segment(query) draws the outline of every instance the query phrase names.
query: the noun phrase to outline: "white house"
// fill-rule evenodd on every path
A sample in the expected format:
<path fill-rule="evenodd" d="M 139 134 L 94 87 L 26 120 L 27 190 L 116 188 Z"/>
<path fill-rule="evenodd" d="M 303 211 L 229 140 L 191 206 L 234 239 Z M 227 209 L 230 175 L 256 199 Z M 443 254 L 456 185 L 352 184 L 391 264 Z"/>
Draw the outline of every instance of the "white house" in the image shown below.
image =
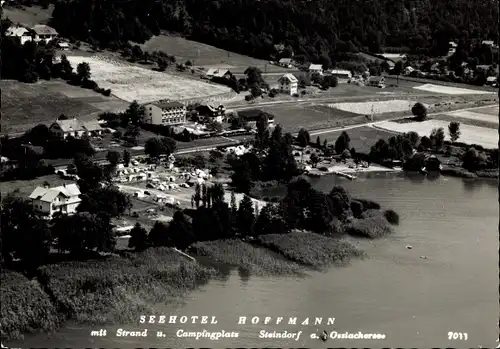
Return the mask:
<path fill-rule="evenodd" d="M 171 102 L 167 101 L 163 102 L 152 103 L 145 105 L 145 113 L 144 122 L 155 125 L 175 125 L 182 124 L 186 122 L 186 117 L 187 111 L 186 106 L 179 102 L 175 101 Z"/>
<path fill-rule="evenodd" d="M 456 45 L 458 44 L 452 41 L 449 42 L 449 47 L 448 56 L 450 56 L 454 54 L 458 45 Z"/>
<path fill-rule="evenodd" d="M 349 81 L 352 77 L 352 75 L 350 71 L 348 70 L 340 70 L 335 69 L 330 72 L 331 76 L 333 76 L 337 78 L 339 83 L 341 82 L 345 82 Z"/>
<path fill-rule="evenodd" d="M 404 68 L 404 75 L 408 75 L 412 73 L 412 72 L 416 70 L 413 67 L 409 66 L 408 66 Z"/>
<path fill-rule="evenodd" d="M 83 122 L 75 118 L 71 119 L 63 120 L 57 120 L 48 128 L 54 136 L 65 139 L 70 136 L 77 138 L 84 136 L 96 136 L 101 135 L 104 131 L 97 120 Z"/>
<path fill-rule="evenodd" d="M 282 92 L 288 93 L 289 95 L 293 95 L 298 93 L 298 79 L 292 74 L 287 73 L 282 76 L 278 81 L 279 85 L 279 90 Z"/>
<path fill-rule="evenodd" d="M 12 26 L 7 29 L 7 30 L 5 34 L 6 36 L 19 38 L 21 46 L 22 45 L 29 41 L 32 41 L 32 37 L 30 31 L 27 29 L 23 27 Z"/>
<path fill-rule="evenodd" d="M 41 213 L 50 217 L 56 212 L 60 212 L 64 214 L 71 214 L 75 213 L 77 208 L 81 201 L 80 196 L 80 190 L 76 184 L 70 184 L 52 188 L 37 187 L 28 198 L 31 199 L 34 209 Z"/>
<path fill-rule="evenodd" d="M 278 63 L 279 65 L 284 67 L 291 68 L 292 66 L 292 58 L 281 58 Z"/>
<path fill-rule="evenodd" d="M 308 69 L 310 73 L 314 73 L 316 72 L 322 75 L 323 73 L 323 69 L 321 64 L 310 64 L 309 68 Z"/>
<path fill-rule="evenodd" d="M 70 46 L 67 42 L 59 42 L 57 45 L 57 47 L 61 50 L 69 50 Z"/>
<path fill-rule="evenodd" d="M 47 43 L 49 42 L 58 36 L 58 32 L 53 28 L 49 26 L 45 25 L 35 25 L 32 29 L 35 35 L 34 36 L 34 40 L 35 42 L 44 41 Z"/>

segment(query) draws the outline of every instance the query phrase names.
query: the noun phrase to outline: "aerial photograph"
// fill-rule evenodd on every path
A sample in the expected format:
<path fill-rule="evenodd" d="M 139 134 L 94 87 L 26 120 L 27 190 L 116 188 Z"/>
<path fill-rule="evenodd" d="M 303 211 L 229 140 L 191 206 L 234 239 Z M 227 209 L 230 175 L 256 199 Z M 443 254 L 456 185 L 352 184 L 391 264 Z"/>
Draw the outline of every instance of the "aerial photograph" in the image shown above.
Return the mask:
<path fill-rule="evenodd" d="M 194 348 L 263 347 L 326 348 L 500 348 L 499 335 L 499 0 L 1 0 L 0 257 L 0 339 L 2 348 Z"/>

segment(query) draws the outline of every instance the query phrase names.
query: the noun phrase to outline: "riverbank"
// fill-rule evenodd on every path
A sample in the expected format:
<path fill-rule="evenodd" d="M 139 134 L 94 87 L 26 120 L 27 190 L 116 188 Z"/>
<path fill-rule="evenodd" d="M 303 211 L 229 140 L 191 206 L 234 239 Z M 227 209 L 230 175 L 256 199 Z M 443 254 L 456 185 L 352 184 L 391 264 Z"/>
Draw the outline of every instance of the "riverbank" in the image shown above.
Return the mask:
<path fill-rule="evenodd" d="M 169 248 L 162 247 L 148 249 L 142 252 L 128 252 L 92 260 L 66 262 L 40 267 L 32 281 L 21 274 L 13 272 L 3 272 L 1 285 L 2 317 L 0 321 L 3 341 L 18 339 L 27 333 L 55 331 L 63 322 L 70 321 L 88 325 L 122 324 L 135 323 L 141 314 L 155 314 L 158 304 L 181 304 L 186 293 L 214 278 L 221 276 L 221 272 L 203 262 L 194 261 Z M 360 214 L 358 207 L 352 222 L 344 225 L 338 222 L 337 235 L 330 237 L 308 232 L 294 232 L 282 235 L 274 234 L 260 236 L 254 239 L 238 239 L 195 242 L 187 251 L 190 256 L 208 258 L 209 261 L 237 267 L 243 276 L 306 276 L 310 269 L 325 270 L 330 266 L 347 265 L 353 258 L 362 258 L 364 253 L 342 237 L 351 231 L 357 221 L 366 221 Z M 374 233 L 364 235 L 371 238 L 382 236 L 375 233 L 377 228 L 374 224 Z M 373 206 L 366 205 L 364 211 Z"/>

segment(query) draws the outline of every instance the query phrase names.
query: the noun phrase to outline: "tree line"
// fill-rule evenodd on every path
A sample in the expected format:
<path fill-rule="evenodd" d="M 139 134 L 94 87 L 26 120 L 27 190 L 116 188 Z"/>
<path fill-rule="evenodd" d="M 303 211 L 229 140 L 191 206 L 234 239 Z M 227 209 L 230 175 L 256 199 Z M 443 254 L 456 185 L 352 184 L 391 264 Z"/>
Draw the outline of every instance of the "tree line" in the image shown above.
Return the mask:
<path fill-rule="evenodd" d="M 472 38 L 497 40 L 498 26 L 498 8 L 494 0 L 475 1 L 469 0 L 459 0 L 451 2 L 424 0 L 418 2 L 392 0 L 360 1 L 340 0 L 333 2 L 326 0 L 307 1 L 299 0 L 282 1 L 270 0 L 256 2 L 252 0 L 184 0 L 180 2 L 171 2 L 152 0 L 135 1 L 123 0 L 110 0 L 95 2 L 89 0 L 57 1 L 53 14 L 52 24 L 63 36 L 98 43 L 104 46 L 117 48 L 129 40 L 141 43 L 164 30 L 180 33 L 188 38 L 236 52 L 267 59 L 276 52 L 275 45 L 280 44 L 283 55 L 289 56 L 293 53 L 310 61 L 321 61 L 321 57 L 329 57 L 334 61 L 339 61 L 344 53 L 362 51 L 381 52 L 384 48 L 388 50 L 442 55 L 448 48 L 448 42 L 466 33 Z"/>

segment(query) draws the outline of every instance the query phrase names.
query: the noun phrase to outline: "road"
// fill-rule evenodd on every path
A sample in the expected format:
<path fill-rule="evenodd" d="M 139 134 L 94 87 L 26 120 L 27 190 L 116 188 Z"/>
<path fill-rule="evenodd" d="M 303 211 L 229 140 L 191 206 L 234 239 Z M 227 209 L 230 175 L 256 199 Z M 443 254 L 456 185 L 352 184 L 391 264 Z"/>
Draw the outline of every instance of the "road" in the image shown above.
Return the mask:
<path fill-rule="evenodd" d="M 207 146 L 198 146 L 194 145 L 177 151 L 173 154 L 177 155 L 181 155 L 201 152 L 205 152 L 216 149 L 217 147 L 235 145 L 242 143 L 246 139 L 250 136 L 237 136 L 231 138 L 227 137 L 223 137 L 228 140 L 226 142 L 222 142 Z M 371 121 L 364 123 L 341 127 L 335 127 L 313 130 L 309 130 L 310 137 L 336 132 L 341 131 L 345 131 L 361 127 L 374 127 L 383 122 L 405 118 L 414 116 L 408 113 L 408 115 L 400 116 L 380 121 Z M 73 159 L 56 159 L 46 161 L 56 167 L 62 167 L 73 163 Z M 102 152 L 95 155 L 94 159 L 100 164 L 104 165 L 109 163 L 105 160 L 106 152 Z M 130 150 L 133 159 L 139 156 L 144 156 L 144 150 Z M 472 110 L 492 106 L 496 106 L 496 104 L 487 105 L 476 107 L 464 108 L 459 110 Z M 438 115 L 444 112 L 437 112 L 435 113 L 429 113 L 428 116 Z M 299 133 L 292 133 L 293 137 Z"/>

